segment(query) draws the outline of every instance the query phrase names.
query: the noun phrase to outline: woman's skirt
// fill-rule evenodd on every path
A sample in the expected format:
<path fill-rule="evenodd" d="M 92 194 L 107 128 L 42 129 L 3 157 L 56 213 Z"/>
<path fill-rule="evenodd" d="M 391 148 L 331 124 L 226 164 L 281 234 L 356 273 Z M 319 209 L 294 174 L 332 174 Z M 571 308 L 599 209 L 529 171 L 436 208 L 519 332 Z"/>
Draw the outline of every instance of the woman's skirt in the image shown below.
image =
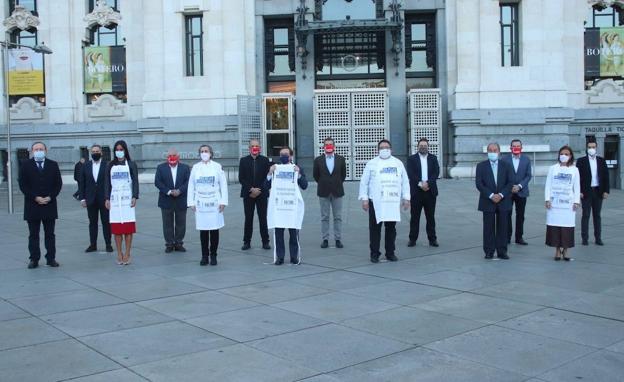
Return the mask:
<path fill-rule="evenodd" d="M 117 235 L 121 235 L 132 234 L 136 233 L 136 226 L 135 222 L 128 222 L 124 223 L 110 223 L 111 227 L 111 234 Z"/>
<path fill-rule="evenodd" d="M 567 227 L 553 226 L 547 225 L 546 235 L 546 239 L 545 244 L 550 247 L 571 248 L 575 246 L 574 235 L 574 227 Z"/>

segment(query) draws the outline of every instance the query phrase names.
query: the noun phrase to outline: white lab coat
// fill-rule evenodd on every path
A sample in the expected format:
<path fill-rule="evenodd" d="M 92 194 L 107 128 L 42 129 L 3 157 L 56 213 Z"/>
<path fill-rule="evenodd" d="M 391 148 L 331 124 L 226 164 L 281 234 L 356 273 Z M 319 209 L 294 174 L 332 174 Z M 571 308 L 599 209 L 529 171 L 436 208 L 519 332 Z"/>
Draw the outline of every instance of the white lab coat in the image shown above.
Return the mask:
<path fill-rule="evenodd" d="M 110 172 L 110 177 L 111 191 L 109 200 L 110 204 L 109 219 L 110 223 L 123 223 L 134 222 L 136 221 L 135 208 L 131 206 L 132 194 L 132 179 L 130 169 L 127 162 L 123 165 L 112 166 Z"/>
<path fill-rule="evenodd" d="M 576 213 L 573 208 L 574 203 L 580 204 L 580 178 L 577 166 L 562 166 L 558 163 L 549 168 L 548 175 L 546 179 L 545 192 L 545 201 L 551 201 L 551 208 L 547 210 L 546 224 L 550 226 L 565 227 L 575 227 Z"/>
<path fill-rule="evenodd" d="M 195 207 L 196 227 L 197 230 L 215 230 L 224 226 L 224 217 L 223 212 L 219 212 L 219 205 L 228 205 L 228 195 L 227 180 L 221 165 L 213 161 L 196 163 L 192 168 L 188 184 L 187 199 L 187 207 Z"/>
<path fill-rule="evenodd" d="M 378 156 L 367 162 L 360 181 L 359 194 L 359 200 L 373 200 L 377 223 L 388 221 L 400 222 L 401 218 L 400 208 L 402 199 L 409 201 L 411 197 L 409 179 L 403 163 L 398 159 L 392 156 L 387 159 L 382 159 Z"/>
<path fill-rule="evenodd" d="M 301 229 L 305 211 L 305 204 L 298 184 L 299 172 L 295 171 L 293 164 L 278 164 L 272 176 L 270 193 L 268 202 L 267 217 L 268 228 L 289 228 Z"/>

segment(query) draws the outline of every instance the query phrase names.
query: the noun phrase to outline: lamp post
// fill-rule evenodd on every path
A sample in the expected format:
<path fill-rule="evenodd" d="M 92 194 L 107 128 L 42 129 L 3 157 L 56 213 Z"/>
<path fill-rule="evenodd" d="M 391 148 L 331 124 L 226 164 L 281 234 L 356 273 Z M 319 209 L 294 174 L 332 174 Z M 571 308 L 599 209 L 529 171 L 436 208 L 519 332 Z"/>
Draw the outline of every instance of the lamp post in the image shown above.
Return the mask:
<path fill-rule="evenodd" d="M 9 214 L 13 214 L 14 210 L 13 195 L 12 162 L 11 158 L 12 154 L 11 141 L 11 129 L 10 106 L 8 63 L 8 52 L 9 48 L 25 48 L 30 49 L 37 53 L 46 54 L 51 54 L 54 52 L 42 43 L 42 44 L 32 47 L 11 42 L 7 40 L 5 41 L 0 41 L 0 45 L 2 50 L 2 67 L 4 79 L 5 112 L 5 119 L 7 131 L 6 137 L 7 145 L 7 164 L 8 206 L 8 210 Z"/>

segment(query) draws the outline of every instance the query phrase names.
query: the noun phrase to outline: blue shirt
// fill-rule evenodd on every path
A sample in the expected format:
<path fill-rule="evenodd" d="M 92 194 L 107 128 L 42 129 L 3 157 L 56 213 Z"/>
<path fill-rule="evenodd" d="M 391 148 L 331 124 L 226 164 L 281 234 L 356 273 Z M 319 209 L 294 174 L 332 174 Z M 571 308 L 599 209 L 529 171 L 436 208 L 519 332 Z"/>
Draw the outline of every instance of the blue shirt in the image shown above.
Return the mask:
<path fill-rule="evenodd" d="M 334 169 L 335 158 L 334 154 L 330 156 L 326 154 L 325 157 L 326 165 L 330 174 L 332 174 Z"/>

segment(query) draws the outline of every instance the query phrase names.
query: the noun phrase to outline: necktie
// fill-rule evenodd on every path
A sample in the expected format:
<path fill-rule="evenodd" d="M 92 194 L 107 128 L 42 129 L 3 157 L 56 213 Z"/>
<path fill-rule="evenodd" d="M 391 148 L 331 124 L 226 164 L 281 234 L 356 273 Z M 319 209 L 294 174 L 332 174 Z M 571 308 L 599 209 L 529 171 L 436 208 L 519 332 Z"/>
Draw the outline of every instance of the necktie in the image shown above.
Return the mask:
<path fill-rule="evenodd" d="M 35 162 L 37 163 L 39 172 L 42 172 L 43 170 L 43 163 L 44 162 L 40 161 Z"/>
<path fill-rule="evenodd" d="M 253 162 L 252 169 L 252 186 L 255 186 L 255 182 L 256 168 L 256 159 L 253 159 L 252 164 Z"/>

